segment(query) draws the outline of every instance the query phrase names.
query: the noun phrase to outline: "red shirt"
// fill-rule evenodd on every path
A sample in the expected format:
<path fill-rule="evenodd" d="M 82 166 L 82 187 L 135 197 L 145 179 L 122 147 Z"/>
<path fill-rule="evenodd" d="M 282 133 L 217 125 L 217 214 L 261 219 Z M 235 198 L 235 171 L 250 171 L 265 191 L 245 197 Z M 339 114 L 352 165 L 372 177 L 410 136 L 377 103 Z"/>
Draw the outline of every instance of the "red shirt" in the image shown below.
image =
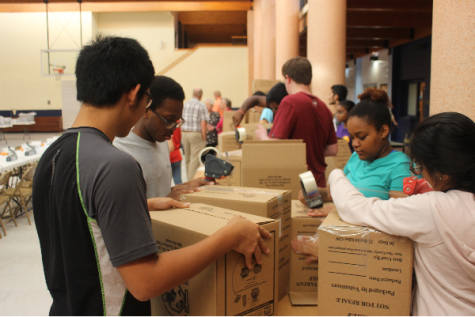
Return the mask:
<path fill-rule="evenodd" d="M 286 96 L 281 102 L 275 117 L 273 127 L 270 133 L 270 138 L 287 139 L 303 139 L 306 145 L 306 156 L 308 168 L 312 172 L 319 187 L 326 187 L 325 173 L 326 165 L 324 158 L 324 151 L 326 146 L 337 143 L 337 139 L 332 120 L 332 115 L 325 103 L 315 96 L 301 92 L 294 94 Z"/>
<path fill-rule="evenodd" d="M 182 156 L 180 151 L 181 141 L 181 128 L 177 128 L 173 133 L 172 138 L 172 140 L 174 144 L 174 150 L 170 152 L 170 162 L 173 163 L 178 162 L 182 160 Z"/>

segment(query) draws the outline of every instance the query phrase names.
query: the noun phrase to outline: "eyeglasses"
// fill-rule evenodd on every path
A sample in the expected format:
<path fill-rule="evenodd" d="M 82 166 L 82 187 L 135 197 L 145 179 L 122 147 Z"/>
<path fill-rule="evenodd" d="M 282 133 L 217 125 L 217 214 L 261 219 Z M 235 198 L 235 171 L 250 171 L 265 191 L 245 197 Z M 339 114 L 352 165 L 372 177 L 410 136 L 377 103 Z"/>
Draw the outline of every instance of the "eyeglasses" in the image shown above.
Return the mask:
<path fill-rule="evenodd" d="M 423 170 L 423 166 L 421 165 L 416 164 L 415 162 L 411 162 L 409 169 L 410 170 L 412 174 L 416 175 L 420 175 L 421 174 Z"/>
<path fill-rule="evenodd" d="M 149 108 L 149 110 L 150 110 L 158 116 L 165 124 L 165 128 L 168 129 L 178 128 L 182 126 L 185 122 L 185 121 L 182 117 L 176 121 L 175 122 L 171 121 L 169 121 L 162 116 L 153 109 Z"/>
<path fill-rule="evenodd" d="M 347 111 L 336 111 L 337 114 L 341 115 L 347 113 Z"/>
<path fill-rule="evenodd" d="M 145 92 L 148 97 L 147 100 L 147 104 L 146 108 L 149 108 L 151 105 L 153 101 L 153 100 L 150 94 L 146 92 Z"/>

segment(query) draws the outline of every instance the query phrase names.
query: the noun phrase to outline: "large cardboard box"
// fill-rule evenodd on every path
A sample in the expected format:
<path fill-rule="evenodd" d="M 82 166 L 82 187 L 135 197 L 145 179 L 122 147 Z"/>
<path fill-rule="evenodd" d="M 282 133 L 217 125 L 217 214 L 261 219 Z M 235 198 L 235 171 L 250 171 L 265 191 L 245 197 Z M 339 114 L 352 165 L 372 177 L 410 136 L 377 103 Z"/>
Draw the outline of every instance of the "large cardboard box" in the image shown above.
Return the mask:
<path fill-rule="evenodd" d="M 229 252 L 187 282 L 151 300 L 152 315 L 205 315 L 209 316 L 224 315 L 277 315 L 277 259 L 275 255 L 278 251 L 278 239 L 279 221 L 238 212 L 203 204 L 193 204 L 188 208 L 151 212 L 152 226 L 153 232 L 161 253 L 186 247 L 196 243 L 211 235 L 226 225 L 229 219 L 236 215 L 242 215 L 265 228 L 272 234 L 272 238 L 264 240 L 270 250 L 270 254 L 262 256 L 262 265 L 253 262 L 253 269 L 249 270 L 246 266 L 244 256 L 234 251 Z"/>
<path fill-rule="evenodd" d="M 290 273 L 289 294 L 290 300 L 293 305 L 318 305 L 318 263 L 306 264 L 306 255 L 297 253 L 292 249 L 290 257 Z M 292 200 L 291 207 L 291 234 L 290 239 L 292 240 L 300 236 L 314 236 L 317 232 L 317 230 L 324 218 L 308 216 L 308 207 L 297 200 Z M 325 203 L 325 205 L 333 205 L 333 203 Z"/>
<path fill-rule="evenodd" d="M 290 231 L 291 191 L 254 188 L 221 186 L 216 185 L 212 186 L 203 186 L 199 192 L 182 195 L 182 202 L 201 203 L 229 209 L 260 216 L 275 219 L 280 219 L 280 226 L 278 234 L 279 241 L 278 264 L 278 273 L 279 283 L 278 300 L 282 299 L 288 292 L 290 269 Z"/>
<path fill-rule="evenodd" d="M 411 310 L 411 296 L 413 265 L 413 243 L 410 239 L 386 234 L 369 227 L 351 225 L 341 220 L 335 209 L 319 227 L 319 260 L 318 287 L 319 315 L 355 315 L 409 315 Z"/>
<path fill-rule="evenodd" d="M 250 187 L 292 190 L 292 199 L 298 199 L 298 194 L 301 187 L 300 184 L 299 174 L 307 171 L 306 158 L 306 150 L 305 145 L 302 140 L 276 140 L 274 141 L 245 141 L 242 146 L 242 179 L 241 186 L 246 187 Z"/>
<path fill-rule="evenodd" d="M 261 114 L 260 112 L 256 111 L 256 109 L 252 108 L 248 111 L 249 114 L 247 118 L 246 124 L 247 123 L 259 123 L 259 121 Z"/>
<path fill-rule="evenodd" d="M 231 131 L 235 131 L 235 126 L 234 126 L 232 118 L 236 111 L 224 111 L 223 116 L 223 132 Z"/>
<path fill-rule="evenodd" d="M 338 154 L 335 156 L 331 156 L 325 157 L 325 161 L 327 165 L 325 172 L 325 176 L 327 180 L 328 178 L 330 173 L 335 169 L 344 169 L 344 168 L 352 154 L 348 144 L 346 140 L 342 139 L 338 139 Z"/>
<path fill-rule="evenodd" d="M 223 132 L 219 134 L 218 135 L 218 144 L 217 148 L 222 154 L 227 151 L 234 151 L 241 148 L 241 144 L 240 143 L 236 141 L 235 133 L 234 129 L 233 131 Z"/>

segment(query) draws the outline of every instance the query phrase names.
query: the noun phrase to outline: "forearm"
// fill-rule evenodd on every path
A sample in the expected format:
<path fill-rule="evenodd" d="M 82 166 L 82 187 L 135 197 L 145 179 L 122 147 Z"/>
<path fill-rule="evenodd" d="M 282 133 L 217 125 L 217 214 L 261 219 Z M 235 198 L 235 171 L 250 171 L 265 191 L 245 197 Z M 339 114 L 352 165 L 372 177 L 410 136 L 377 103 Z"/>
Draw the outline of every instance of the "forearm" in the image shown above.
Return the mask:
<path fill-rule="evenodd" d="M 245 113 L 250 109 L 258 105 L 259 105 L 259 99 L 255 96 L 251 96 L 245 100 L 240 109 L 243 113 Z"/>
<path fill-rule="evenodd" d="M 231 241 L 223 228 L 211 236 L 197 243 L 185 248 L 147 257 L 140 263 L 122 266 L 119 270 L 122 276 L 127 276 L 127 272 L 123 270 L 133 269 L 139 274 L 134 274 L 130 280 L 125 280 L 126 286 L 137 299 L 142 300 L 147 300 L 160 295 L 169 290 L 189 280 L 226 253 L 232 249 Z M 132 268 L 133 265 L 139 265 L 141 269 Z"/>

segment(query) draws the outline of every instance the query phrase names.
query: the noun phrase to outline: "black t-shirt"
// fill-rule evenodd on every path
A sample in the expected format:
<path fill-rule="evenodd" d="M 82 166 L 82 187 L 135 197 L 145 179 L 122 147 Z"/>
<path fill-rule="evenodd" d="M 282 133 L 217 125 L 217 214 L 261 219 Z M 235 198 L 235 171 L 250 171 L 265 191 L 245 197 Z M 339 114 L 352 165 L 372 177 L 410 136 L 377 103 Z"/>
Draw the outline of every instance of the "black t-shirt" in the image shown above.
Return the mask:
<path fill-rule="evenodd" d="M 130 262 L 158 251 L 152 232 L 146 197 L 146 186 L 140 166 L 131 156 L 115 148 L 101 131 L 94 128 L 71 128 L 49 147 L 42 156 L 37 167 L 33 184 L 33 199 L 35 220 L 40 242 L 46 282 L 53 299 L 50 315 L 151 315 L 150 302 L 139 302 L 127 290 L 118 272 L 116 267 Z"/>

